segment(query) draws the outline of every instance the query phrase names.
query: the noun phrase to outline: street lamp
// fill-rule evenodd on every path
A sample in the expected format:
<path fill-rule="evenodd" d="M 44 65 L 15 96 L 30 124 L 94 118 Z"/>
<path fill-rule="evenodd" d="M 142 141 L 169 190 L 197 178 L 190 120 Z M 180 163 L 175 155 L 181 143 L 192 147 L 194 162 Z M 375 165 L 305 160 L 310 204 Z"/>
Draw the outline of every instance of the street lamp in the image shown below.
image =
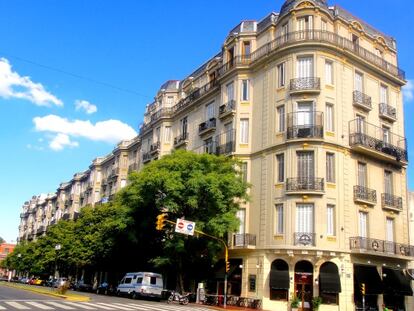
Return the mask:
<path fill-rule="evenodd" d="M 55 268 L 54 277 L 56 278 L 58 277 L 57 262 L 58 252 L 61 248 L 61 244 L 56 244 L 55 247 Z"/>

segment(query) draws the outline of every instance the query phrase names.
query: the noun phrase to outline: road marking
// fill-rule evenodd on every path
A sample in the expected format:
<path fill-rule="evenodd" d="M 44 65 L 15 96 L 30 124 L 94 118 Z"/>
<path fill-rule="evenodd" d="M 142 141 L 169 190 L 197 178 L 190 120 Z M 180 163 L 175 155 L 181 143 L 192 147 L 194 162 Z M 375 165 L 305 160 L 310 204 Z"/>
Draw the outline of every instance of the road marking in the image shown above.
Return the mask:
<path fill-rule="evenodd" d="M 63 304 L 58 302 L 47 301 L 46 303 L 50 305 L 52 305 L 58 308 L 59 309 L 70 310 L 74 310 L 74 308 Z"/>
<path fill-rule="evenodd" d="M 131 308 L 129 307 L 122 306 L 118 306 L 113 304 L 103 303 L 96 303 L 95 305 L 104 309 L 110 310 L 114 308 L 116 309 L 125 310 L 131 310 Z M 107 308 L 104 307 L 106 306 Z"/>
<path fill-rule="evenodd" d="M 0 304 L 0 310 L 6 310 L 6 308 L 1 306 Z"/>
<path fill-rule="evenodd" d="M 65 302 L 65 304 L 74 306 L 82 309 L 91 310 L 96 310 L 96 308 L 94 304 L 90 303 L 79 303 L 69 302 Z"/>
<path fill-rule="evenodd" d="M 40 309 L 47 310 L 54 310 L 54 308 L 48 306 L 40 303 L 28 301 L 25 303 L 31 305 Z"/>
<path fill-rule="evenodd" d="M 17 302 L 13 302 L 12 301 L 8 302 L 4 302 L 14 308 L 21 310 L 26 310 L 31 308 Z"/>
<path fill-rule="evenodd" d="M 148 308 L 140 304 L 138 304 L 128 303 L 127 306 L 131 306 L 129 307 L 139 310 L 148 311 L 152 311 L 153 309 Z"/>

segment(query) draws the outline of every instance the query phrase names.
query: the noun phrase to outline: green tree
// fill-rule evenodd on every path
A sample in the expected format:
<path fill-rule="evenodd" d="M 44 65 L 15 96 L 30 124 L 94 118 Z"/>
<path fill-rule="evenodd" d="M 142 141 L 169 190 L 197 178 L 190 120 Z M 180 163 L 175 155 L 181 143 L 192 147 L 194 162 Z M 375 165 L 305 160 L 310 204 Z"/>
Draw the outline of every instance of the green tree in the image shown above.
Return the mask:
<path fill-rule="evenodd" d="M 5 242 L 5 241 L 1 236 L 0 238 L 0 244 L 6 243 Z"/>
<path fill-rule="evenodd" d="M 178 289 L 183 290 L 185 280 L 189 279 L 190 274 L 199 278 L 205 277 L 205 273 L 218 258 L 222 256 L 222 245 L 216 241 L 203 237 L 189 237 L 178 234 L 173 234 L 172 228 L 161 233 L 155 231 L 155 223 L 156 215 L 162 212 L 167 212 L 170 219 L 183 218 L 196 222 L 196 228 L 212 235 L 225 239 L 227 232 L 235 231 L 238 227 L 239 222 L 235 214 L 242 203 L 248 199 L 247 190 L 248 185 L 243 182 L 238 170 L 238 162 L 230 158 L 206 154 L 198 155 L 191 152 L 177 151 L 149 164 L 141 172 L 131 174 L 129 186 L 118 195 L 117 204 L 129 207 L 132 211 L 136 224 L 136 238 L 139 246 L 149 246 L 148 257 L 156 267 L 167 270 L 173 268 L 177 271 Z"/>

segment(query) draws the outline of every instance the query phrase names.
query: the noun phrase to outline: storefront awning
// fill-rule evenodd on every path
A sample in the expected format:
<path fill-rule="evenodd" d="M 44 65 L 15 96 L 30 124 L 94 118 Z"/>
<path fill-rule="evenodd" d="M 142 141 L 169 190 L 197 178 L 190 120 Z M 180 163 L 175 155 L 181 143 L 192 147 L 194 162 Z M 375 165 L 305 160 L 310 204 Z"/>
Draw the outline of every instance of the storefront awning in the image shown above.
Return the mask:
<path fill-rule="evenodd" d="M 407 277 L 402 270 L 399 270 L 387 268 L 383 268 L 383 272 L 384 292 L 390 294 L 405 296 L 413 296 L 413 291 L 411 287 L 411 279 L 408 275 Z"/>
<path fill-rule="evenodd" d="M 341 291 L 341 287 L 340 278 L 338 273 L 330 272 L 321 272 L 319 275 L 319 279 L 320 291 L 323 293 L 340 293 Z"/>
<path fill-rule="evenodd" d="M 363 283 L 365 284 L 366 292 L 367 295 L 377 295 L 383 293 L 383 283 L 377 270 L 376 266 L 358 265 L 354 265 L 354 279 L 358 286 Z"/>
<path fill-rule="evenodd" d="M 269 282 L 270 288 L 275 290 L 282 289 L 289 289 L 290 285 L 289 272 L 288 270 L 276 270 L 272 269 L 270 272 L 270 278 Z"/>

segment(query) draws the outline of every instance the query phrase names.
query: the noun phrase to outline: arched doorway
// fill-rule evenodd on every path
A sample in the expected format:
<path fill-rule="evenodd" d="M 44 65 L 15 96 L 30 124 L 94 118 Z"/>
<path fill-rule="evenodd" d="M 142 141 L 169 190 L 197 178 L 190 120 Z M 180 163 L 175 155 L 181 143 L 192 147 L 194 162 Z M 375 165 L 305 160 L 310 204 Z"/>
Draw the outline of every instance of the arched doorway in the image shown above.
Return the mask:
<path fill-rule="evenodd" d="M 270 288 L 270 300 L 288 301 L 288 294 L 290 282 L 289 273 L 289 267 L 285 260 L 277 259 L 272 262 L 271 267 L 269 284 Z"/>
<path fill-rule="evenodd" d="M 339 273 L 338 268 L 336 264 L 332 262 L 326 262 L 321 265 L 319 272 L 319 295 L 324 303 L 324 304 L 337 305 L 339 304 L 339 294 L 341 291 L 341 285 Z"/>
<path fill-rule="evenodd" d="M 306 311 L 311 310 L 312 305 L 313 291 L 313 266 L 310 262 L 302 260 L 296 263 L 295 268 L 295 296 L 299 298 L 300 301 L 299 310 Z"/>

